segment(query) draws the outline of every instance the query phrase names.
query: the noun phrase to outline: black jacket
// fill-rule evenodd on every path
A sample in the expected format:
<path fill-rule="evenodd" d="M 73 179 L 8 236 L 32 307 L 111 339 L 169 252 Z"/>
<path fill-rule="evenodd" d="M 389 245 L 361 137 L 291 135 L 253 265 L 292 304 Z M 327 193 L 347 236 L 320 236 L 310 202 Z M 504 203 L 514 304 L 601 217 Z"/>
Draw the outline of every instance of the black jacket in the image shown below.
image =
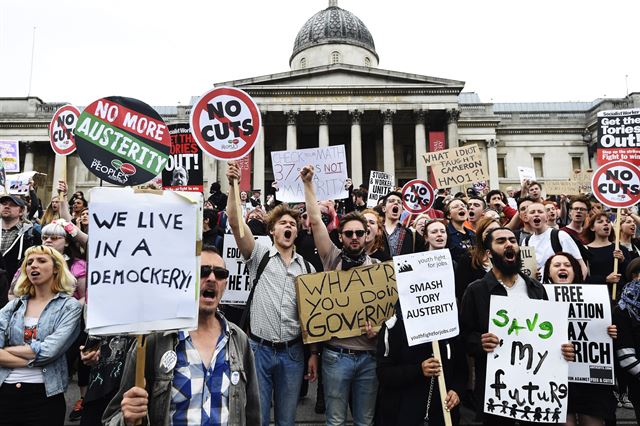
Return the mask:
<path fill-rule="evenodd" d="M 481 335 L 488 332 L 489 326 L 489 320 L 490 300 L 492 295 L 507 296 L 506 289 L 500 284 L 491 270 L 481 279 L 475 281 L 468 286 L 463 297 L 460 312 L 460 324 L 461 334 L 467 353 L 475 358 L 476 385 L 475 389 L 477 401 L 484 401 L 484 396 L 487 353 L 483 350 L 481 342 Z M 520 273 L 526 284 L 529 299 L 548 300 L 545 289 L 538 281 Z"/>
<path fill-rule="evenodd" d="M 407 426 L 422 425 L 426 410 L 431 380 L 423 375 L 421 365 L 423 361 L 433 356 L 432 343 L 427 343 L 409 347 L 408 344 L 402 314 L 399 312 L 383 325 L 378 335 L 377 360 L 377 374 L 379 382 L 378 403 L 376 414 L 376 426 L 393 426 L 400 425 Z M 467 370 L 464 353 L 460 339 L 446 339 L 439 342 L 447 389 L 456 391 L 460 396 L 466 382 Z M 434 378 L 433 392 L 429 411 L 430 425 L 440 425 L 442 414 L 437 378 Z M 457 407 L 452 410 L 452 419 L 457 425 L 459 415 Z"/>

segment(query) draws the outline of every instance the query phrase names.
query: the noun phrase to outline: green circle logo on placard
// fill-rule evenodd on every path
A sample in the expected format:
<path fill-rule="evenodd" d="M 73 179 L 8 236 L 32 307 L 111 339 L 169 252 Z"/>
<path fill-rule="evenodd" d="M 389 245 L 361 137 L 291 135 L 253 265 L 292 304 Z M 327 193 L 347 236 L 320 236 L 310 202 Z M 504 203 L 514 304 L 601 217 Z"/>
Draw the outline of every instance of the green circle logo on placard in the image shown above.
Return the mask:
<path fill-rule="evenodd" d="M 139 185 L 149 181 L 162 172 L 169 157 L 170 149 L 170 135 L 166 125 L 159 114 L 147 104 L 135 99 L 123 97 L 107 97 L 98 100 L 86 107 L 80 116 L 74 130 L 78 154 L 85 165 L 95 176 L 110 183 L 121 186 Z"/>

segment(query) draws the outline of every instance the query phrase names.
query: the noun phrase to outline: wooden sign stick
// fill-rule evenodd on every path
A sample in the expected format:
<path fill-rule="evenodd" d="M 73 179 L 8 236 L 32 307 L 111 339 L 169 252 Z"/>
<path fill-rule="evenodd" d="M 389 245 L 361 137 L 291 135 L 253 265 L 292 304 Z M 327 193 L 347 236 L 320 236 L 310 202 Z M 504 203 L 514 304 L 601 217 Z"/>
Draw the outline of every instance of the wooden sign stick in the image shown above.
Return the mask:
<path fill-rule="evenodd" d="M 244 238 L 244 218 L 242 214 L 242 209 L 239 190 L 238 180 L 234 179 L 233 182 L 233 186 L 235 195 L 235 199 L 234 201 L 236 205 L 237 213 L 239 221 L 239 234 L 240 238 Z"/>
<path fill-rule="evenodd" d="M 145 370 L 146 348 L 146 340 L 144 335 L 138 335 L 137 338 L 136 368 L 135 377 L 135 386 L 145 389 Z M 140 419 L 135 422 L 135 426 L 142 425 L 142 419 Z"/>
<path fill-rule="evenodd" d="M 438 377 L 438 383 L 441 402 L 443 412 L 443 416 L 445 421 L 445 426 L 452 426 L 452 421 L 450 411 L 445 409 L 445 399 L 447 395 L 447 391 L 443 368 L 441 373 Z M 434 357 L 442 364 L 442 359 L 438 340 L 432 341 L 432 344 Z"/>
<path fill-rule="evenodd" d="M 621 211 L 620 207 L 617 209 L 616 220 L 614 229 L 615 235 L 615 250 L 619 250 L 620 246 L 620 233 Z M 613 273 L 616 274 L 618 273 L 618 269 L 619 259 L 614 257 L 614 266 Z M 616 300 L 617 284 L 618 283 L 614 283 L 612 289 L 612 300 Z"/>
<path fill-rule="evenodd" d="M 59 180 L 61 180 L 65 182 L 66 185 L 67 181 L 67 164 L 66 157 L 62 157 L 64 158 L 61 160 L 62 166 L 60 173 Z M 63 191 L 58 191 L 58 198 L 60 202 L 62 201 L 63 193 Z M 56 184 L 54 181 L 54 185 Z M 67 188 L 69 190 L 68 185 Z"/>

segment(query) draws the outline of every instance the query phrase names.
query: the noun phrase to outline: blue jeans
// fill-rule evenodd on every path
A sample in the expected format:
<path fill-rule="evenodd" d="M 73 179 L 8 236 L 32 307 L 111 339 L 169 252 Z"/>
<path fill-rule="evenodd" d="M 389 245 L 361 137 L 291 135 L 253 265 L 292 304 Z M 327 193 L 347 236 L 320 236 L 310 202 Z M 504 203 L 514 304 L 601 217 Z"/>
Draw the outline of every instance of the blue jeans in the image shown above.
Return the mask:
<path fill-rule="evenodd" d="M 274 417 L 276 426 L 294 426 L 297 406 L 304 373 L 304 356 L 302 343 L 296 344 L 284 350 L 276 350 L 268 346 L 262 345 L 250 339 L 250 345 L 254 354 L 259 388 L 262 419 L 262 426 L 268 426 L 270 422 L 270 411 L 272 396 L 274 396 Z"/>
<path fill-rule="evenodd" d="M 326 425 L 336 426 L 345 424 L 347 417 L 347 407 L 350 394 L 352 401 L 352 411 L 355 426 L 369 426 L 373 424 L 374 418 L 378 383 L 376 373 L 376 360 L 374 355 L 366 353 L 356 354 L 344 354 L 333 351 L 325 347 L 322 356 L 322 370 L 326 409 Z"/>

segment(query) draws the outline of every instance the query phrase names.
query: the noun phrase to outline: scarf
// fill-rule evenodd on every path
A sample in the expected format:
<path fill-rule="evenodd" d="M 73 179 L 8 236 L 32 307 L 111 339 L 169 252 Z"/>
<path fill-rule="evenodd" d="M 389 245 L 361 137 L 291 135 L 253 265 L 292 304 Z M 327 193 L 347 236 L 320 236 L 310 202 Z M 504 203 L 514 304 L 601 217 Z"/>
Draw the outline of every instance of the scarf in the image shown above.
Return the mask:
<path fill-rule="evenodd" d="M 625 286 L 625 287 L 618 303 L 621 310 L 627 310 L 632 317 L 637 321 L 640 322 L 640 280 L 634 280 Z"/>
<path fill-rule="evenodd" d="M 359 254 L 352 256 L 348 255 L 343 249 L 340 254 L 340 259 L 342 263 L 342 270 L 345 271 L 350 269 L 354 267 L 362 266 L 366 260 L 367 256 L 364 250 Z"/>

